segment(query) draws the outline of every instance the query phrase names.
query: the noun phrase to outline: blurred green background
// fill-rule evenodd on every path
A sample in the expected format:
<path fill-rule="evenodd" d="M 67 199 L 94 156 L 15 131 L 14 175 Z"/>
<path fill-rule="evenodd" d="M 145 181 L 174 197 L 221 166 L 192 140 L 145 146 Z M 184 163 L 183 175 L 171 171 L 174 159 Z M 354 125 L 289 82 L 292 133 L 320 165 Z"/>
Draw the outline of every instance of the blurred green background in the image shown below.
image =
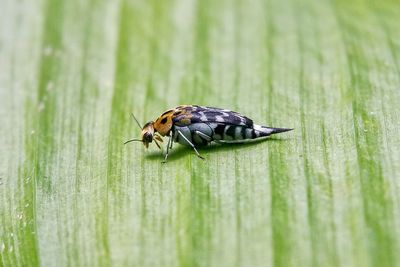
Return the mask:
<path fill-rule="evenodd" d="M 400 111 L 400 1 L 377 1 L 237 0 L 233 1 L 189 0 L 162 1 L 0 0 L 0 265 L 9 266 L 400 266 Z M 122 145 L 125 140 L 139 136 L 140 131 L 130 117 L 132 111 L 142 123 L 154 119 L 165 110 L 180 104 L 198 104 L 233 109 L 253 118 L 257 123 L 278 127 L 294 127 L 294 131 L 257 144 L 206 148 L 201 150 L 207 161 L 199 160 L 191 149 L 176 145 L 167 164 L 161 165 L 162 154 L 154 145 L 147 151 L 139 144 Z"/>

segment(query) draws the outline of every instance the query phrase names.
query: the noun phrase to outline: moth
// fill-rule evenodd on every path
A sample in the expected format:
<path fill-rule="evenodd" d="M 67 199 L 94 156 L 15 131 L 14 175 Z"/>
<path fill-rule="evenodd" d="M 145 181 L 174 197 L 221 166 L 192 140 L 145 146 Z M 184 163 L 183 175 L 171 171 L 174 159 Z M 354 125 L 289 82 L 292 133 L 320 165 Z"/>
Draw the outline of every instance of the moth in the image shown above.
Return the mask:
<path fill-rule="evenodd" d="M 208 107 L 193 105 L 182 105 L 166 111 L 154 121 L 150 121 L 142 127 L 136 118 L 133 116 L 135 120 L 141 129 L 141 139 L 130 139 L 123 144 L 135 141 L 142 142 L 146 148 L 154 141 L 157 146 L 161 149 L 159 142 L 163 142 L 162 137 L 169 137 L 166 149 L 165 157 L 163 162 L 165 163 L 172 148 L 173 142 L 192 147 L 198 157 L 204 159 L 195 147 L 208 145 L 213 142 L 222 144 L 225 143 L 241 143 L 275 134 L 289 131 L 294 129 L 288 128 L 275 128 L 258 125 L 253 123 L 253 120 L 236 112 L 230 110 L 212 107 Z"/>

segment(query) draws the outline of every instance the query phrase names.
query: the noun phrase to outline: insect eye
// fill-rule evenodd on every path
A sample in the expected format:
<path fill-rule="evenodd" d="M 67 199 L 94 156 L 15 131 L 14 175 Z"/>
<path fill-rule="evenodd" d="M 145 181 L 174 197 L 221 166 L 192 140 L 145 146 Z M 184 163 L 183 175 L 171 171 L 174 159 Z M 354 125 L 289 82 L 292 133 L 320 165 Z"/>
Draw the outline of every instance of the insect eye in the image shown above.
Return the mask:
<path fill-rule="evenodd" d="M 153 137 L 151 133 L 148 132 L 144 134 L 143 139 L 145 142 L 152 142 Z"/>

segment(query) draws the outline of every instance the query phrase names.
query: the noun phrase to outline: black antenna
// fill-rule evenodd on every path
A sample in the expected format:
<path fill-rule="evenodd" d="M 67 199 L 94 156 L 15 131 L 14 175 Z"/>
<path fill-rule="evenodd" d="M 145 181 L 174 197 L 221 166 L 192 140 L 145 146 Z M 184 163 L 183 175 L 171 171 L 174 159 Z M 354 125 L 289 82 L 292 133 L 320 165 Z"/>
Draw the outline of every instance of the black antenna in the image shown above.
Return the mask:
<path fill-rule="evenodd" d="M 140 128 L 140 129 L 144 129 L 143 128 L 140 124 L 132 112 L 131 114 L 133 118 L 136 122 L 137 124 Z"/>
<path fill-rule="evenodd" d="M 144 142 L 142 140 L 138 139 L 131 139 L 129 140 L 125 142 L 124 141 L 124 145 L 131 142 L 135 141 Z"/>

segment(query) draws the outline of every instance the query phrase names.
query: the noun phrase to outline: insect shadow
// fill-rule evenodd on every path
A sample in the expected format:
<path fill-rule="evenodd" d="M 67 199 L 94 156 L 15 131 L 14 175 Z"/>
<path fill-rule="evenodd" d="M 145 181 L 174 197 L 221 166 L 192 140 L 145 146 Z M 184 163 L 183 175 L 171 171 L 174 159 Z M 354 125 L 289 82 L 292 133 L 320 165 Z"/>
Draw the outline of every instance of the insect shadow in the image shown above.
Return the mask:
<path fill-rule="evenodd" d="M 262 138 L 246 142 L 238 143 L 212 143 L 211 145 L 201 146 L 196 147 L 200 153 L 200 154 L 205 155 L 220 151 L 229 151 L 234 152 L 240 149 L 254 146 L 260 143 L 269 141 L 270 142 L 282 142 L 287 141 L 287 138 L 285 139 L 273 137 L 268 137 Z M 172 161 L 177 160 L 186 155 L 191 154 L 195 155 L 192 148 L 188 146 L 184 146 L 180 145 L 179 146 L 175 145 L 172 151 L 170 151 L 170 155 L 167 161 Z M 160 153 L 163 157 L 164 150 L 162 153 L 158 152 L 152 152 L 145 157 L 151 160 L 160 160 Z"/>

